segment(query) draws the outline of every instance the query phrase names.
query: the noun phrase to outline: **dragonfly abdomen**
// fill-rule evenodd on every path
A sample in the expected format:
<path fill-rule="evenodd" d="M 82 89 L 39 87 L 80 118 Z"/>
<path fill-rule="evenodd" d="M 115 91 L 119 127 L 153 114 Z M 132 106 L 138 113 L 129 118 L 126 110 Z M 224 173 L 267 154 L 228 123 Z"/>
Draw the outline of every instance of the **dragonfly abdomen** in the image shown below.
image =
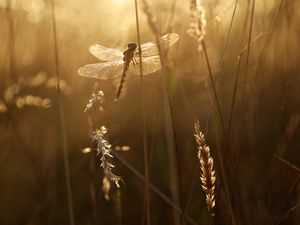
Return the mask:
<path fill-rule="evenodd" d="M 126 73 L 125 69 L 122 74 L 119 86 L 116 94 L 116 98 L 114 99 L 118 99 L 121 93 L 123 86 L 123 85 L 125 81 Z"/>

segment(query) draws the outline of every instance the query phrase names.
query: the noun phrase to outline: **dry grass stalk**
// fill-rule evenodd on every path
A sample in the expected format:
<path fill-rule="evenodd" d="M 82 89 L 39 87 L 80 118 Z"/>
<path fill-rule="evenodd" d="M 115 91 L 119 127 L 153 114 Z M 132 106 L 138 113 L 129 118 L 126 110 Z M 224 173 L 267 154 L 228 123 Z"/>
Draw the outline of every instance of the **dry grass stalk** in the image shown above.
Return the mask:
<path fill-rule="evenodd" d="M 147 17 L 147 21 L 149 26 L 151 30 L 155 36 L 156 41 L 161 63 L 163 72 L 165 72 L 165 52 L 163 48 L 162 47 L 160 39 L 161 35 L 158 29 L 157 30 L 156 20 L 153 14 L 147 1 L 145 0 L 142 1 L 143 5 L 143 10 Z"/>
<path fill-rule="evenodd" d="M 143 76 L 143 72 L 142 55 L 140 36 L 139 14 L 138 6 L 138 2 L 139 1 L 135 0 L 135 9 L 136 27 L 138 44 L 139 60 L 140 84 L 141 82 L 141 97 L 142 115 L 143 135 L 143 139 L 144 161 L 145 180 L 144 195 L 145 193 L 144 200 L 144 208 L 143 212 L 146 212 L 146 219 L 147 225 L 151 225 L 150 201 L 150 183 L 148 155 L 149 154 L 147 144 L 148 141 L 147 136 L 147 130 L 146 111 L 145 90 L 145 88 Z M 143 222 L 144 220 L 145 218 L 143 218 Z"/>
<path fill-rule="evenodd" d="M 150 188 L 152 191 L 154 193 L 163 201 L 172 208 L 175 213 L 179 215 L 183 215 L 184 213 L 183 211 L 178 204 L 173 201 L 172 200 L 170 197 L 165 194 L 156 186 L 152 183 L 150 183 Z M 140 180 L 140 181 L 145 182 L 145 178 L 142 173 L 141 173 L 128 162 L 125 158 L 118 154 L 118 152 L 114 151 L 113 154 L 118 161 L 130 171 L 133 175 Z M 196 221 L 187 214 L 186 217 L 187 222 L 192 225 L 198 225 Z"/>
<path fill-rule="evenodd" d="M 208 210 L 211 212 L 215 205 L 215 183 L 216 179 L 215 172 L 213 164 L 213 159 L 210 154 L 210 149 L 208 145 L 206 144 L 204 134 L 200 131 L 199 127 L 199 123 L 198 120 L 195 124 L 195 133 L 194 135 L 196 139 L 196 141 L 198 145 L 198 157 L 200 164 L 201 169 L 201 173 L 200 180 L 201 178 L 202 187 L 206 194 L 206 202 Z"/>
<path fill-rule="evenodd" d="M 68 207 L 68 211 L 70 223 L 70 225 L 74 225 L 75 224 L 74 217 L 74 210 L 72 192 L 71 179 L 69 162 L 68 153 L 68 147 L 66 129 L 66 124 L 64 114 L 64 107 L 62 97 L 62 93 L 60 84 L 60 69 L 58 49 L 57 31 L 56 24 L 55 5 L 54 0 L 50 0 L 51 12 L 51 17 L 53 37 L 54 49 L 54 56 L 56 80 L 57 93 L 58 99 L 58 103 L 60 123 L 60 129 L 62 141 L 63 157 L 65 175 L 65 179 L 67 190 Z"/>
<path fill-rule="evenodd" d="M 212 70 L 208 56 L 207 50 L 204 38 L 205 34 L 205 24 L 206 26 L 205 12 L 202 5 L 200 0 L 191 0 L 191 8 L 192 14 L 196 16 L 192 18 L 193 23 L 192 29 L 194 29 L 194 35 L 198 34 L 198 38 L 196 38 L 198 45 L 198 50 L 200 51 L 202 50 L 209 74 L 209 78 L 211 85 L 212 93 L 215 103 L 219 117 L 224 138 L 226 135 L 225 125 L 222 113 L 221 108 L 220 102 L 217 94 L 215 81 L 213 75 Z M 233 211 L 231 199 L 228 186 L 228 182 L 225 173 L 225 169 L 223 157 L 221 150 L 218 147 L 217 151 L 219 159 L 220 167 L 221 178 L 223 182 L 230 216 L 232 220 L 232 224 L 236 224 L 235 216 Z M 226 138 L 225 141 L 225 149 L 228 149 L 228 143 Z M 232 162 L 229 163 L 232 164 Z"/>
<path fill-rule="evenodd" d="M 191 12 L 190 23 L 187 33 L 191 36 L 197 41 L 198 45 L 198 51 L 201 51 L 202 49 L 202 42 L 206 33 L 206 27 L 205 10 L 202 5 L 201 2 L 201 0 L 191 0 L 191 4 L 190 6 Z"/>
<path fill-rule="evenodd" d="M 174 115 L 173 110 L 170 93 L 167 84 L 166 75 L 169 74 L 167 63 L 167 50 L 163 44 L 160 39 L 161 35 L 157 26 L 156 19 L 153 14 L 147 1 L 148 0 L 142 0 L 143 10 L 147 18 L 148 25 L 155 36 L 158 52 L 160 57 L 160 61 L 162 69 L 162 76 L 163 82 L 163 96 L 166 96 L 167 106 L 165 110 L 165 116 L 170 118 L 166 122 L 166 132 L 168 137 L 167 140 L 167 146 L 168 153 L 170 160 L 170 167 L 172 194 L 172 198 L 174 201 L 174 203 L 180 205 L 181 210 L 183 211 L 183 201 L 182 197 L 183 195 L 181 177 L 181 170 L 179 160 L 179 151 L 177 147 L 176 138 L 176 133 Z M 178 213 L 174 213 L 174 221 L 176 225 L 185 224 L 185 219 L 183 216 L 181 222 Z"/>
<path fill-rule="evenodd" d="M 212 72 L 212 71 L 208 57 L 207 51 L 205 43 L 204 38 L 206 34 L 206 25 L 205 10 L 202 4 L 201 0 L 191 0 L 191 6 L 190 4 L 191 14 L 191 20 L 190 25 L 187 31 L 188 34 L 190 35 L 197 41 L 198 45 L 198 50 L 199 52 L 203 50 L 203 52 L 207 66 L 211 83 L 213 93 L 214 97 L 221 123 L 223 132 L 225 136 L 225 128 L 221 111 L 221 109 L 218 96 L 217 95 L 214 78 Z"/>
<path fill-rule="evenodd" d="M 9 48 L 9 58 L 8 56 L 9 62 L 8 77 L 10 82 L 15 82 L 17 78 L 15 71 L 15 37 L 14 26 L 15 22 L 14 17 L 12 10 L 12 1 L 8 0 L 7 0 L 6 5 L 6 11 L 8 26 L 9 31 L 8 32 L 8 36 L 9 44 L 8 42 Z"/>

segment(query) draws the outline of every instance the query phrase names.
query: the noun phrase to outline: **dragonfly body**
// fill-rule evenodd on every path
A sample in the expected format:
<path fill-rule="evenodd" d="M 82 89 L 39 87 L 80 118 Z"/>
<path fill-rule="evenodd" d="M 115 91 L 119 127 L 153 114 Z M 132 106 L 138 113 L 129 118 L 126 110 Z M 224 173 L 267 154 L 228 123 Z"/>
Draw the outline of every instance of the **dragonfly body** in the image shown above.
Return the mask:
<path fill-rule="evenodd" d="M 134 43 L 129 43 L 127 48 L 123 53 L 123 63 L 124 61 L 122 75 L 118 89 L 116 95 L 116 99 L 119 98 L 120 95 L 123 87 L 123 85 L 125 81 L 126 73 L 128 69 L 131 62 L 135 63 L 134 62 L 134 56 L 136 51 L 137 45 Z"/>
<path fill-rule="evenodd" d="M 137 50 L 137 44 L 133 43 L 129 43 L 127 47 L 123 52 L 117 49 L 112 48 L 108 48 L 97 44 L 91 45 L 89 48 L 90 53 L 103 62 L 97 63 L 89 64 L 79 68 L 78 70 L 78 74 L 85 77 L 92 78 L 107 80 L 121 77 L 120 84 L 117 91 L 116 97 L 119 98 L 127 74 L 140 75 L 139 67 L 135 65 L 137 61 L 135 58 L 138 54 L 140 54 Z M 143 75 L 151 74 L 161 69 L 161 65 L 160 58 L 158 51 L 158 45 L 154 42 L 147 42 L 140 46 L 142 63 L 143 71 Z M 179 35 L 175 33 L 169 33 L 161 37 L 160 42 L 162 48 L 168 48 L 174 44 L 179 39 Z"/>
<path fill-rule="evenodd" d="M 129 62 L 128 65 L 129 67 L 129 63 L 132 61 L 135 54 L 135 52 L 137 48 L 137 44 L 135 43 L 129 43 L 127 48 L 124 50 L 123 55 L 123 59 L 124 63 Z"/>

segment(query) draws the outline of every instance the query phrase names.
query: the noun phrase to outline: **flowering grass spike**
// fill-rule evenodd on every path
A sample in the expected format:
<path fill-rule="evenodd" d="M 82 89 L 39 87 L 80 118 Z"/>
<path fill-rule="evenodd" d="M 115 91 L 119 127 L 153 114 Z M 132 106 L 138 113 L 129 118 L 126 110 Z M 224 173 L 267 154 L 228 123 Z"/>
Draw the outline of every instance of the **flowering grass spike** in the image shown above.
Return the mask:
<path fill-rule="evenodd" d="M 202 50 L 202 46 L 201 42 L 202 42 L 206 33 L 206 25 L 205 10 L 202 5 L 201 0 L 191 0 L 190 8 L 191 12 L 190 19 L 190 23 L 187 33 L 197 41 L 198 45 L 198 51 L 200 51 Z"/>
<path fill-rule="evenodd" d="M 87 104 L 85 109 L 84 112 L 88 112 L 86 111 L 90 110 L 98 101 L 101 105 L 104 101 L 104 94 L 102 90 L 97 91 L 99 92 L 94 92 L 89 100 L 88 104 Z"/>
<path fill-rule="evenodd" d="M 108 157 L 113 158 L 112 154 L 111 153 L 111 146 L 104 136 L 107 132 L 107 129 L 103 126 L 102 125 L 100 129 L 96 129 L 92 134 L 92 140 L 97 143 L 97 154 L 100 158 L 101 163 L 99 167 L 102 167 L 104 172 L 104 176 L 106 177 L 112 182 L 119 188 L 120 186 L 119 182 L 122 180 L 121 177 L 118 176 L 113 173 L 112 170 L 115 166 L 111 163 L 108 161 Z"/>

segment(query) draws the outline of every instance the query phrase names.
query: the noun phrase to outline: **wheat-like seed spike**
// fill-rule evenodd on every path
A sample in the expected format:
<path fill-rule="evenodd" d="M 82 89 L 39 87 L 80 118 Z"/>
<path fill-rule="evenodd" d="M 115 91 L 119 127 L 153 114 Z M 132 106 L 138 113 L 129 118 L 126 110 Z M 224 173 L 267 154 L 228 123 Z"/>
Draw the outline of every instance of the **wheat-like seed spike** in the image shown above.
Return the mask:
<path fill-rule="evenodd" d="M 210 211 L 214 208 L 215 204 L 215 185 L 216 179 L 215 172 L 213 166 L 213 159 L 210 154 L 210 148 L 206 144 L 204 135 L 200 130 L 199 125 L 199 121 L 195 122 L 195 133 L 194 135 L 196 139 L 196 141 L 198 145 L 198 157 L 200 165 L 201 171 L 200 178 L 202 186 L 202 187 L 206 194 L 206 202 L 208 210 Z"/>

